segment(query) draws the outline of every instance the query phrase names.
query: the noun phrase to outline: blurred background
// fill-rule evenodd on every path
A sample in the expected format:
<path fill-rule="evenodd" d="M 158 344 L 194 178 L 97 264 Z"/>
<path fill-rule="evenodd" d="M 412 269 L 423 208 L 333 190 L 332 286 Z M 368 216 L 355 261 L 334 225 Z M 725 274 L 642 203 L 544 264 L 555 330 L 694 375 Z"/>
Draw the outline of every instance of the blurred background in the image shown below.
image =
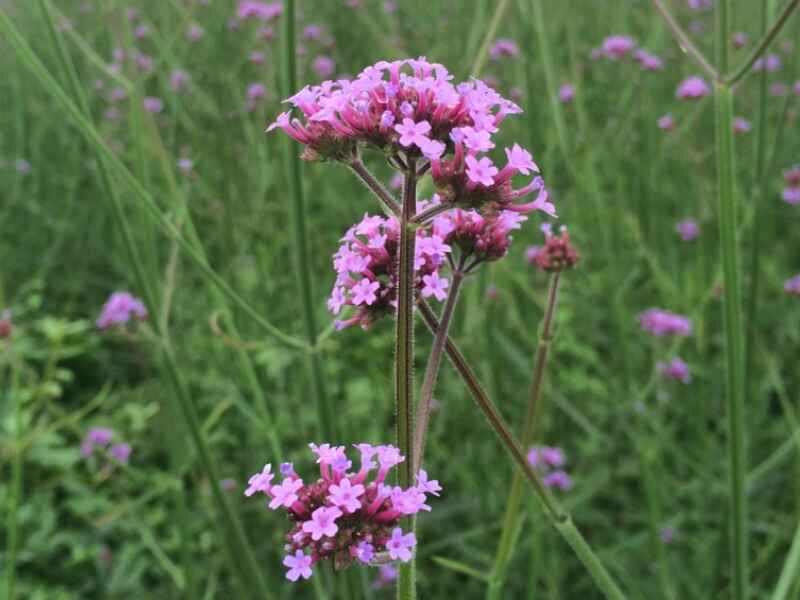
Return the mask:
<path fill-rule="evenodd" d="M 4 0 L 0 8 L 51 75 L 52 86 L 42 85 L 3 27 L 0 49 L 0 313 L 0 448 L 3 570 L 13 598 L 239 598 L 248 592 L 231 568 L 229 535 L 214 498 L 219 489 L 239 519 L 274 598 L 391 598 L 391 574 L 358 565 L 339 575 L 321 569 L 310 582 L 288 583 L 281 565 L 286 518 L 241 495 L 249 476 L 268 462 L 294 461 L 296 469 L 314 470 L 308 442 L 393 442 L 393 320 L 334 333 L 325 301 L 336 279 L 331 260 L 346 229 L 379 206 L 346 168 L 329 163 L 302 164 L 313 317 L 322 338 L 312 354 L 265 329 L 259 315 L 295 341 L 307 339 L 293 249 L 294 222 L 281 133 L 264 134 L 292 90 L 281 88 L 282 9 L 243 18 L 235 0 L 51 0 L 52 30 L 37 0 Z M 675 91 L 687 77 L 703 75 L 680 49 L 649 2 L 642 0 L 396 0 L 306 0 L 296 3 L 298 84 L 352 77 L 379 60 L 421 56 L 445 65 L 459 81 L 477 75 L 525 110 L 505 121 L 497 145 L 523 144 L 535 157 L 582 261 L 563 278 L 538 443 L 563 449 L 572 486 L 555 491 L 609 569 L 633 598 L 723 598 L 729 594 L 728 501 L 720 258 L 717 220 L 713 100 L 682 100 Z M 783 29 L 754 74 L 735 86 L 736 182 L 748 342 L 748 477 L 753 597 L 767 597 L 782 569 L 800 514 L 797 406 L 800 305 L 787 280 L 800 272 L 795 181 L 783 174 L 800 161 L 798 127 L 800 18 Z M 445 491 L 418 523 L 419 597 L 484 598 L 499 538 L 513 467 L 452 368 L 445 364 L 437 389 L 426 463 Z M 548 280 L 526 260 L 526 248 L 543 243 L 537 215 L 516 233 L 508 255 L 468 279 L 451 331 L 507 420 L 517 428 L 524 411 Z M 525 497 L 520 533 L 505 584 L 504 598 L 596 598 L 600 594 L 532 498 Z M 714 57 L 713 3 L 674 0 L 668 5 L 702 51 Z M 109 329 L 96 323 L 111 293 L 157 298 L 157 313 Z M 642 331 L 636 316 L 652 306 L 687 315 L 695 326 L 689 338 L 657 338 Z M 761 2 L 735 3 L 732 63 L 742 61 L 759 37 Z M 322 439 L 309 364 L 313 353 L 334 416 L 329 439 Z M 180 404 L 190 404 L 218 472 L 210 479 Z M 56 90 L 85 99 L 89 119 L 81 124 L 55 98 Z M 670 378 L 657 365 L 681 357 L 691 380 Z M 98 143 L 130 171 L 104 170 L 96 155 Z M 417 361 L 421 379 L 431 335 L 419 326 Z M 206 263 L 256 314 L 247 313 L 200 265 Z M 619 55 L 603 45 L 609 36 L 629 36 L 634 47 Z M 368 165 L 391 187 L 391 172 L 379 156 L 367 155 Z M 195 258 L 166 233 L 178 229 Z M 89 122 L 100 137 L 87 142 Z"/>

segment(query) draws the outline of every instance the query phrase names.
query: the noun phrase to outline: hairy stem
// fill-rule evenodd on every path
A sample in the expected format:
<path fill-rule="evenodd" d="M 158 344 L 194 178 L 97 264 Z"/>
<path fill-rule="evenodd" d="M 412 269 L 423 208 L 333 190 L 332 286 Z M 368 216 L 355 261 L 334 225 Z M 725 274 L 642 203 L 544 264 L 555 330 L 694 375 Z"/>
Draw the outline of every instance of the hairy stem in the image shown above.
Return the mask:
<path fill-rule="evenodd" d="M 416 473 L 422 465 L 422 461 L 429 422 L 434 390 L 440 367 L 445 344 L 464 275 L 461 269 L 463 262 L 463 257 L 461 263 L 453 272 L 451 287 L 440 319 L 440 325 L 436 333 L 426 368 L 416 414 L 416 426 L 414 440 L 414 461 L 413 472 Z"/>
<path fill-rule="evenodd" d="M 400 452 L 406 457 L 404 462 L 399 465 L 399 485 L 404 488 L 411 486 L 414 460 L 412 443 L 414 395 L 414 339 L 414 308 L 415 280 L 414 267 L 416 228 L 409 222 L 416 212 L 416 188 L 417 178 L 415 160 L 409 156 L 404 177 L 399 247 L 397 307 L 395 353 L 396 366 L 395 371 L 395 393 L 397 441 Z M 397 594 L 398 600 L 413 600 L 416 596 L 415 585 L 414 558 L 410 562 L 401 564 L 398 575 Z M 407 519 L 407 524 L 413 528 L 413 520 Z"/>
<path fill-rule="evenodd" d="M 377 179 L 367 168 L 358 156 L 348 163 L 349 167 L 382 204 L 385 211 L 391 216 L 399 217 L 401 214 L 401 208 L 397 203 L 392 195 Z"/>
<path fill-rule="evenodd" d="M 662 16 L 667 26 L 673 34 L 682 50 L 688 54 L 706 73 L 711 79 L 715 81 L 719 80 L 719 72 L 709 62 L 702 53 L 693 43 L 688 35 L 670 12 L 662 0 L 653 0 L 654 6 Z"/>
<path fill-rule="evenodd" d="M 448 336 L 445 346 L 449 358 L 492 428 L 499 438 L 512 459 L 525 476 L 543 507 L 545 515 L 573 550 L 599 588 L 607 598 L 614 600 L 624 600 L 625 596 L 572 522 L 570 516 L 542 483 L 538 475 L 528 461 L 522 448 L 515 439 L 509 428 L 487 395 L 474 373 L 453 341 Z M 422 300 L 419 304 L 419 312 L 434 335 L 438 331 L 439 323 L 430 307 Z"/>
<path fill-rule="evenodd" d="M 554 272 L 551 277 L 548 292 L 546 309 L 542 320 L 529 397 L 523 424 L 521 442 L 523 449 L 534 442 L 537 418 L 540 413 L 540 401 L 542 384 L 553 334 L 552 327 L 557 305 L 560 276 L 560 272 Z M 501 537 L 489 582 L 487 598 L 491 600 L 500 600 L 510 558 L 515 542 L 522 498 L 522 473 L 517 470 L 514 474 L 504 516 Z"/>

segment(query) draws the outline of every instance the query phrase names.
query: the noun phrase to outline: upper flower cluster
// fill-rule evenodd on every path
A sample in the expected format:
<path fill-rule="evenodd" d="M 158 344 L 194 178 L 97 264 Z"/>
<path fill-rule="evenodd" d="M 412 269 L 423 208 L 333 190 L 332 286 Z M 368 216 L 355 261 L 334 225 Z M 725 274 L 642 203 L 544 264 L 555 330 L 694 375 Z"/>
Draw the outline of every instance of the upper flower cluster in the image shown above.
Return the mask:
<path fill-rule="evenodd" d="M 631 55 L 634 60 L 640 64 L 643 69 L 653 71 L 663 70 L 664 65 L 663 60 L 659 57 L 642 48 L 637 48 L 637 44 L 635 39 L 629 36 L 623 35 L 612 35 L 604 39 L 601 46 L 592 50 L 591 57 L 595 59 L 602 57 L 612 61 L 617 61 Z"/>
<path fill-rule="evenodd" d="M 559 235 L 553 235 L 551 223 L 543 223 L 541 228 L 545 236 L 545 245 L 529 247 L 526 251 L 526 258 L 529 263 L 546 272 L 559 272 L 573 267 L 580 259 L 579 255 L 571 241 L 566 226 L 561 226 Z"/>
<path fill-rule="evenodd" d="M 397 298 L 397 257 L 400 228 L 398 220 L 393 217 L 372 216 L 365 214 L 362 220 L 347 231 L 342 239 L 342 244 L 332 259 L 337 276 L 327 307 L 337 316 L 343 306 L 353 306 L 359 310 L 355 316 L 345 321 L 336 321 L 337 328 L 359 325 L 367 330 L 378 318 L 395 310 Z M 424 297 L 434 296 L 440 301 L 445 299 L 449 280 L 439 277 L 439 271 L 451 250 L 442 237 L 428 228 L 419 228 L 416 235 L 415 258 L 416 285 Z M 426 203 L 419 203 L 423 209 Z"/>
<path fill-rule="evenodd" d="M 572 486 L 572 481 L 569 475 L 563 469 L 566 462 L 566 458 L 562 449 L 557 447 L 537 446 L 531 447 L 527 456 L 528 461 L 531 466 L 542 472 L 544 476 L 542 480 L 543 484 L 548 487 L 556 487 L 564 491 L 569 490 Z"/>
<path fill-rule="evenodd" d="M 279 128 L 306 147 L 302 157 L 308 160 L 331 160 L 350 161 L 355 158 L 358 144 L 381 151 L 404 168 L 403 161 L 426 161 L 443 201 L 469 207 L 491 205 L 511 209 L 511 202 L 535 191 L 544 192 L 543 183 L 539 177 L 518 191 L 511 188 L 511 179 L 516 174 L 530 175 L 539 171 L 530 154 L 518 145 L 506 149 L 507 164 L 501 171 L 485 153 L 496 147 L 493 138 L 505 116 L 523 112 L 518 105 L 502 96 L 483 81 L 475 79 L 455 85 L 450 81 L 454 78 L 443 65 L 421 58 L 389 62 L 382 61 L 365 69 L 353 80 L 326 81 L 319 85 L 307 86 L 286 101 L 304 117 L 293 119 L 291 111 L 281 113 L 266 131 Z M 539 202 L 512 209 L 521 211 L 535 210 L 545 204 L 546 198 Z"/>
<path fill-rule="evenodd" d="M 405 460 L 398 449 L 392 446 L 355 445 L 360 454 L 360 469 L 356 472 L 350 472 L 352 465 L 346 454 L 344 446 L 333 447 L 328 444 L 317 445 L 312 443 L 310 447 L 317 456 L 321 477 L 314 483 L 307 484 L 296 474 L 291 463 L 285 463 L 279 468 L 284 478 L 280 484 L 271 484 L 274 477 L 270 463 L 249 479 L 246 497 L 261 491 L 271 498 L 268 507 L 274 510 L 286 508 L 292 526 L 286 537 L 286 556 L 283 564 L 289 569 L 285 577 L 292 581 L 310 577 L 312 564 L 330 557 L 337 569 L 345 568 L 355 560 L 372 565 L 383 564 L 393 560 L 409 561 L 417 541 L 413 533 L 404 534 L 398 524 L 401 518 L 432 509 L 426 502 L 428 493 L 437 496 L 442 489 L 437 481 L 429 479 L 423 469 L 416 476 L 416 485 L 404 489 L 385 484 L 388 471 Z M 377 469 L 373 480 L 368 482 L 367 477 Z"/>
<path fill-rule="evenodd" d="M 128 292 L 123 291 L 113 293 L 104 305 L 100 316 L 95 323 L 99 329 L 108 329 L 116 325 L 127 323 L 130 319 L 134 317 L 140 320 L 146 319 L 148 315 L 146 308 L 143 303 Z"/>

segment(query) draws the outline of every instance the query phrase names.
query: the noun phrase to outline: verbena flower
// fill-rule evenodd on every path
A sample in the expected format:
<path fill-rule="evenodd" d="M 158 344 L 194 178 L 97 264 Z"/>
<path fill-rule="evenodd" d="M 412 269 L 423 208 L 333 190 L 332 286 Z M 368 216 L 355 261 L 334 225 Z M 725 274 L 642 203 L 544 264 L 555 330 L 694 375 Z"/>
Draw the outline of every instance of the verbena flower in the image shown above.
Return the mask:
<path fill-rule="evenodd" d="M 791 186 L 786 188 L 782 192 L 782 199 L 786 202 L 790 204 L 795 205 L 800 203 L 800 186 L 795 187 Z"/>
<path fill-rule="evenodd" d="M 273 20 L 282 14 L 282 2 L 276 2 L 268 3 L 249 0 L 244 0 L 239 2 L 237 10 L 237 17 L 242 20 L 257 19 L 266 22 Z"/>
<path fill-rule="evenodd" d="M 800 165 L 795 165 L 787 170 L 783 172 L 784 179 L 789 186 L 800 186 Z"/>
<path fill-rule="evenodd" d="M 154 97 L 145 97 L 143 101 L 143 106 L 146 111 L 152 113 L 158 113 L 162 112 L 163 108 L 163 102 L 161 99 Z"/>
<path fill-rule="evenodd" d="M 788 293 L 793 295 L 800 296 L 800 275 L 794 276 L 796 277 L 791 278 L 784 283 L 784 290 Z"/>
<path fill-rule="evenodd" d="M 696 76 L 691 76 L 680 83 L 676 91 L 676 98 L 683 100 L 696 100 L 707 96 L 710 92 L 710 88 L 703 78 Z"/>
<path fill-rule="evenodd" d="M 542 481 L 545 486 L 549 487 L 558 488 L 564 491 L 571 489 L 572 485 L 572 481 L 569 475 L 562 468 L 566 463 L 566 458 L 562 449 L 557 447 L 539 446 L 534 446 L 529 449 L 527 457 L 529 464 L 537 470 L 543 477 Z"/>
<path fill-rule="evenodd" d="M 713 0 L 687 0 L 689 9 L 697 11 L 706 10 L 710 9 L 713 5 Z"/>
<path fill-rule="evenodd" d="M 542 225 L 542 230 L 545 236 L 545 243 L 536 250 L 535 254 L 531 253 L 531 261 L 537 268 L 547 272 L 556 272 L 571 268 L 579 261 L 579 255 L 571 241 L 566 227 L 562 225 L 558 235 L 553 234 L 551 225 L 547 223 Z"/>
<path fill-rule="evenodd" d="M 100 316 L 96 322 L 97 328 L 105 330 L 114 326 L 126 323 L 132 318 L 143 320 L 147 318 L 148 314 L 146 309 L 143 303 L 128 292 L 123 291 L 113 293 L 104 305 Z"/>
<path fill-rule="evenodd" d="M 670 114 L 666 114 L 658 119 L 657 124 L 659 128 L 665 131 L 671 131 L 675 129 L 676 123 L 674 117 Z"/>
<path fill-rule="evenodd" d="M 81 454 L 86 457 L 90 456 L 93 452 L 96 446 L 107 447 L 115 433 L 112 429 L 104 427 L 91 427 L 87 432 L 81 444 Z"/>
<path fill-rule="evenodd" d="M 575 93 L 574 86 L 571 84 L 567 83 L 562 85 L 559 89 L 559 99 L 562 103 L 567 104 L 572 102 L 574 98 Z"/>
<path fill-rule="evenodd" d="M 689 336 L 692 331 L 692 323 L 690 319 L 684 316 L 669 312 L 659 308 L 651 308 L 638 315 L 637 318 L 642 329 L 658 337 L 670 335 Z"/>
<path fill-rule="evenodd" d="M 651 53 L 644 49 L 637 49 L 633 55 L 635 60 L 641 65 L 643 69 L 650 71 L 658 71 L 663 70 L 664 66 L 663 60 L 659 57 Z"/>
<path fill-rule="evenodd" d="M 682 359 L 675 357 L 669 362 L 661 362 L 657 363 L 657 369 L 664 377 L 676 380 L 688 385 L 691 381 L 691 373 L 689 367 Z"/>
<path fill-rule="evenodd" d="M 272 485 L 273 476 L 270 465 L 251 477 L 245 495 L 250 496 L 260 491 L 271 499 L 268 505 L 272 510 L 285 509 L 288 515 L 290 529 L 286 536 L 286 556 L 283 563 L 288 569 L 286 576 L 291 581 L 310 578 L 312 565 L 329 558 L 337 569 L 345 568 L 355 561 L 376 566 L 395 561 L 408 562 L 411 558 L 417 541 L 413 533 L 404 533 L 399 526 L 400 519 L 432 508 L 426 503 L 428 494 L 437 496 L 441 488 L 438 481 L 430 480 L 423 469 L 416 475 L 416 485 L 404 489 L 384 483 L 391 469 L 405 460 L 396 447 L 355 444 L 360 456 L 359 470 L 351 470 L 352 463 L 347 457 L 344 446 L 317 445 L 312 443 L 310 447 L 317 456 L 321 476 L 315 483 L 305 483 L 296 473 L 289 462 L 281 466 L 283 481 Z"/>
<path fill-rule="evenodd" d="M 632 37 L 623 35 L 613 35 L 604 39 L 600 47 L 592 54 L 595 56 L 602 56 L 611 60 L 618 60 L 626 56 L 632 52 L 636 46 L 636 42 Z"/>
<path fill-rule="evenodd" d="M 747 35 L 742 32 L 737 32 L 733 34 L 732 40 L 734 48 L 741 48 L 748 44 L 748 39 Z"/>
<path fill-rule="evenodd" d="M 8 309 L 4 309 L 0 314 L 0 339 L 6 339 L 10 338 L 13 332 L 14 327 L 13 325 L 11 311 Z"/>
<path fill-rule="evenodd" d="M 732 127 L 734 134 L 738 134 L 747 133 L 751 131 L 751 126 L 750 122 L 745 119 L 741 117 L 736 117 L 733 121 Z"/>
<path fill-rule="evenodd" d="M 769 54 L 764 57 L 760 58 L 754 62 L 752 69 L 757 72 L 765 70 L 768 72 L 775 72 L 781 68 L 781 64 L 780 57 L 775 54 Z"/>
<path fill-rule="evenodd" d="M 327 305 L 333 315 L 338 315 L 344 305 L 357 308 L 357 314 L 353 317 L 336 323 L 338 330 L 355 324 L 367 329 L 382 316 L 395 313 L 397 299 L 397 258 L 400 227 L 398 220 L 392 217 L 371 216 L 365 213 L 363 219 L 347 231 L 342 239 L 342 244 L 333 257 L 333 263 L 337 278 Z M 448 286 L 441 283 L 438 272 L 451 250 L 442 237 L 430 228 L 420 228 L 417 232 L 414 263 L 416 288 L 423 290 L 432 285 L 441 291 Z M 419 202 L 420 209 L 424 209 L 427 203 Z M 436 293 L 438 299 L 442 294 Z"/>
<path fill-rule="evenodd" d="M 677 223 L 675 229 L 684 241 L 691 241 L 697 238 L 700 233 L 700 228 L 696 220 L 691 218 L 687 218 Z"/>
<path fill-rule="evenodd" d="M 510 39 L 501 38 L 495 41 L 490 48 L 489 53 L 490 57 L 493 61 L 497 61 L 503 58 L 514 58 L 518 56 L 520 52 L 519 47 L 515 41 Z"/>
<path fill-rule="evenodd" d="M 306 147 L 301 157 L 307 160 L 335 160 L 347 162 L 354 160 L 359 145 L 375 149 L 399 161 L 401 156 L 427 162 L 442 201 L 467 208 L 507 209 L 525 212 L 539 208 L 534 202 L 521 206 L 512 203 L 530 194 L 545 189 L 539 177 L 520 189 L 513 189 L 511 179 L 516 174 L 530 175 L 539 171 L 530 154 L 517 144 L 505 152 L 515 157 L 501 170 L 484 154 L 495 147 L 493 136 L 506 116 L 522 112 L 518 105 L 502 96 L 484 82 L 476 79 L 455 85 L 451 81 L 453 77 L 442 65 L 420 58 L 390 62 L 382 61 L 365 69 L 353 80 L 326 81 L 319 85 L 307 86 L 286 101 L 302 115 L 303 119 L 292 117 L 291 111 L 281 113 L 266 131 L 280 129 Z"/>

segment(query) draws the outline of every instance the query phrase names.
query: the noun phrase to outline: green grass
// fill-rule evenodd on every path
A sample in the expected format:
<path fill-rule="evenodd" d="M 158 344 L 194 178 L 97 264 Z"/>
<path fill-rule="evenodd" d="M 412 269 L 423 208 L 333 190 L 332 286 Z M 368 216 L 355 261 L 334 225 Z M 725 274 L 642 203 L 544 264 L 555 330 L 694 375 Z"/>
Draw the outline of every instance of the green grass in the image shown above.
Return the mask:
<path fill-rule="evenodd" d="M 347 168 L 304 163 L 299 187 L 280 134 L 263 134 L 287 92 L 282 63 L 285 29 L 276 21 L 273 41 L 260 40 L 254 23 L 230 32 L 231 2 L 157 2 L 140 10 L 152 33 L 135 45 L 155 59 L 149 75 L 128 67 L 114 77 L 102 69 L 115 47 L 126 47 L 134 34 L 120 1 L 93 2 L 94 12 L 82 14 L 77 1 L 51 3 L 72 19 L 72 29 L 51 33 L 36 1 L 0 3 L 21 39 L 0 28 L 0 99 L 0 309 L 11 307 L 16 327 L 11 344 L 0 339 L 0 547 L 4 592 L 13 587 L 16 598 L 383 598 L 393 591 L 371 589 L 375 571 L 356 566 L 343 574 L 316 568 L 313 583 L 288 584 L 281 565 L 285 519 L 241 495 L 246 479 L 266 462 L 294 461 L 299 472 L 311 474 L 308 441 L 361 442 L 394 443 L 394 326 L 387 318 L 369 331 L 332 332 L 324 300 L 334 278 L 330 259 L 343 232 L 365 213 L 382 209 Z M 673 98 L 679 80 L 701 71 L 682 53 L 650 3 L 607 0 L 581 6 L 543 1 L 465 2 L 403 0 L 397 13 L 386 15 L 376 1 L 355 12 L 342 1 L 299 1 L 297 83 L 316 81 L 310 62 L 319 52 L 331 55 L 342 75 L 391 56 L 424 56 L 444 64 L 460 79 L 478 70 L 505 94 L 518 87 L 524 112 L 503 122 L 502 146 L 517 141 L 532 150 L 583 261 L 563 277 L 537 432 L 540 443 L 564 448 L 575 487 L 557 496 L 596 555 L 629 598 L 734 598 L 727 387 L 740 385 L 744 447 L 737 487 L 748 491 L 740 536 L 747 537 L 750 597 L 794 598 L 799 594 L 800 459 L 798 429 L 800 302 L 783 291 L 783 281 L 799 272 L 797 209 L 780 201 L 781 171 L 800 161 L 797 121 L 800 97 L 762 95 L 759 77 L 746 77 L 735 86 L 733 115 L 751 120 L 753 132 L 736 138 L 725 202 L 738 211 L 738 224 L 726 217 L 725 244 L 744 256 L 741 285 L 744 307 L 749 380 L 726 379 L 724 308 L 717 288 L 738 265 L 723 263 L 719 239 L 714 100 L 684 105 Z M 444 495 L 418 520 L 417 594 L 419 598 L 486 597 L 514 468 L 450 364 L 443 360 L 425 453 L 426 470 L 444 485 Z M 549 279 L 525 264 L 525 247 L 542 242 L 535 215 L 516 236 L 508 256 L 465 281 L 450 331 L 512 430 L 522 428 Z M 601 593 L 525 487 L 504 589 L 506 598 L 595 598 Z M 131 336 L 97 333 L 92 324 L 109 293 L 124 288 L 148 300 L 152 317 Z M 90 425 L 110 425 L 135 447 L 128 467 L 109 472 L 78 455 L 81 436 Z M 646 74 L 634 62 L 591 61 L 590 50 L 614 33 L 628 34 L 667 61 L 664 72 Z M 696 330 L 684 341 L 656 340 L 639 331 L 635 315 L 654 305 L 691 316 Z M 766 84 L 800 80 L 800 59 L 781 44 L 800 46 L 800 19 L 794 14 L 769 48 L 784 63 Z M 730 51 L 729 73 L 745 61 L 762 31 L 759 3 L 733 2 L 731 29 L 749 34 L 749 47 Z M 682 26 L 698 20 L 706 32 L 690 36 L 706 57 L 715 57 L 715 14 L 673 9 Z M 695 379 L 687 386 L 661 379 L 654 364 L 678 354 L 690 364 Z M 516 39 L 522 56 L 502 61 L 487 60 L 484 52 L 496 36 Z M 118 122 L 104 120 L 105 92 L 119 84 L 129 91 Z M 422 375 L 432 340 L 425 326 L 416 325 L 415 369 Z M 689 215 L 699 220 L 703 231 L 694 243 L 681 242 L 673 225 Z M 322 24 L 337 43 L 331 49 L 301 38 L 305 24 Z M 247 85 L 264 82 L 269 96 L 252 111 L 245 110 Z M 191 73 L 191 85 L 179 95 L 170 91 L 169 72 L 177 67 Z M 139 108 L 144 95 L 164 98 L 164 113 L 153 118 Z M 576 87 L 575 102 L 563 106 L 555 94 L 566 81 Z M 672 134 L 659 131 L 655 120 L 671 111 L 679 123 Z M 390 172 L 378 157 L 365 152 L 365 162 L 384 181 Z M 192 21 L 204 26 L 206 36 L 192 45 L 184 35 Z M 232 493 L 216 493 L 218 477 L 237 480 Z M 176 167 L 180 156 L 195 162 L 188 176 Z M 255 48 L 266 54 L 263 66 L 247 62 Z M 678 531 L 672 544 L 660 541 L 666 525 Z M 786 1 L 769 6 L 770 22 L 782 14 Z M 17 159 L 30 161 L 29 174 L 13 168 Z M 489 284 L 497 287 L 497 299 L 485 298 Z"/>

